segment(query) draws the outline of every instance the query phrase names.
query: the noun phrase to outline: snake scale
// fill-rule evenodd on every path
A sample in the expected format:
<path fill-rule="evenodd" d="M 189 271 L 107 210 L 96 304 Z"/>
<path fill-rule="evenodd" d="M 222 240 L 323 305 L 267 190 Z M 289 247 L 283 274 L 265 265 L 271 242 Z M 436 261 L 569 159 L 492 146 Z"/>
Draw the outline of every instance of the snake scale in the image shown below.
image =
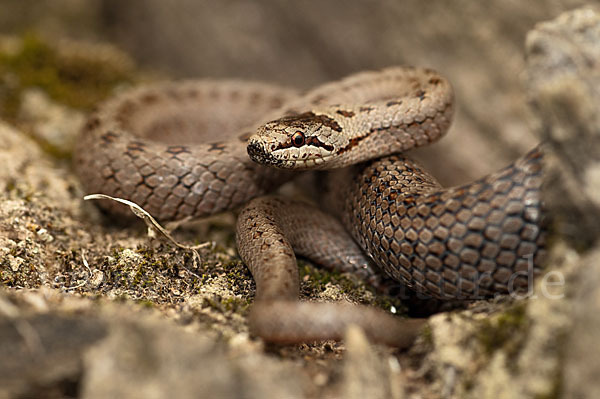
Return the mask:
<path fill-rule="evenodd" d="M 543 212 L 540 196 L 542 150 L 536 148 L 508 167 L 465 186 L 444 188 L 416 162 L 398 154 L 440 139 L 450 127 L 454 106 L 452 89 L 448 81 L 433 70 L 409 67 L 392 67 L 377 71 L 361 72 L 302 93 L 276 86 L 242 81 L 198 81 L 160 84 L 131 90 L 104 103 L 91 116 L 80 137 L 75 154 L 75 165 L 86 190 L 133 200 L 161 220 L 203 216 L 244 205 L 238 218 L 236 236 L 240 256 L 250 269 L 257 284 L 256 302 L 249 317 L 251 331 L 269 341 L 289 342 L 342 337 L 346 324 L 359 324 L 372 339 L 394 345 L 408 345 L 422 324 L 422 320 L 404 320 L 375 309 L 331 303 L 298 302 L 299 283 L 295 252 L 331 269 L 355 272 L 377 285 L 383 275 L 434 297 L 474 299 L 526 289 L 531 277 L 540 273 L 544 252 Z M 317 178 L 328 193 L 319 207 L 280 196 L 261 196 L 291 178 L 292 169 L 336 169 Z M 113 204 L 103 204 L 112 211 L 120 212 Z"/>

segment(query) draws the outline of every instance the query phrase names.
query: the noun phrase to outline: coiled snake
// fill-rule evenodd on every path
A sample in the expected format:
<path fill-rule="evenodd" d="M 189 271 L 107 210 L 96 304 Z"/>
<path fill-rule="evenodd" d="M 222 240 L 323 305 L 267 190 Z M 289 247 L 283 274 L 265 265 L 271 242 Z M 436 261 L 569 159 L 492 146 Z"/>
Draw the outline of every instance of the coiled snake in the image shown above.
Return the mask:
<path fill-rule="evenodd" d="M 270 341 L 293 341 L 340 337 L 348 323 L 360 324 L 373 339 L 397 345 L 407 345 L 421 324 L 419 320 L 402 320 L 374 309 L 336 304 L 298 302 L 298 273 L 294 252 L 332 269 L 357 272 L 376 282 L 381 268 L 388 277 L 438 298 L 479 298 L 526 288 L 531 276 L 540 273 L 544 238 L 540 197 L 541 175 L 541 150 L 535 149 L 505 169 L 462 187 L 443 189 L 420 165 L 398 153 L 436 141 L 448 130 L 454 109 L 451 85 L 433 70 L 394 66 L 384 70 L 359 73 L 301 94 L 275 86 L 241 81 L 202 81 L 163 84 L 134 90 L 106 102 L 90 118 L 74 151 L 77 170 L 88 192 L 97 192 L 132 200 L 161 220 L 206 215 L 245 205 L 237 220 L 238 253 L 249 267 L 257 283 L 256 303 L 250 317 L 251 330 Z M 302 202 L 281 197 L 258 197 L 292 177 L 287 169 L 338 169 L 327 179 L 329 212 Z"/>

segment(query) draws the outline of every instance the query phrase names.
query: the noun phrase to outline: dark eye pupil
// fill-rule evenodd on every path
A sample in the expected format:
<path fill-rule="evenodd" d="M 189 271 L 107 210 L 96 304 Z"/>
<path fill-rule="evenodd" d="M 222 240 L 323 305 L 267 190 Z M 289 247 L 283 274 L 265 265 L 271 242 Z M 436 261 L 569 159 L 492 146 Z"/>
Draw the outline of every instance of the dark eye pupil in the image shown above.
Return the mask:
<path fill-rule="evenodd" d="M 293 142 L 295 146 L 302 146 L 304 143 L 304 135 L 301 133 L 295 133 L 293 137 Z"/>

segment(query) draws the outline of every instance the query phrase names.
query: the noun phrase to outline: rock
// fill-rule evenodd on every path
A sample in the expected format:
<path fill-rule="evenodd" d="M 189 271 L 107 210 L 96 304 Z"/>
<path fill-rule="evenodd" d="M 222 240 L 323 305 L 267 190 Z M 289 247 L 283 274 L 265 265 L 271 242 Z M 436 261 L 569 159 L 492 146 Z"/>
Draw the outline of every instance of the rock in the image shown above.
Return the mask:
<path fill-rule="evenodd" d="M 559 366 L 541 362 L 533 357 L 528 363 L 548 372 L 555 371 L 557 391 L 562 390 L 562 397 L 569 398 L 598 397 L 600 390 L 597 376 L 600 369 L 597 333 L 600 329 L 600 284 L 597 258 L 600 253 L 600 140 L 600 39 L 600 10 L 596 7 L 585 7 L 562 15 L 554 20 L 539 25 L 528 35 L 527 44 L 529 72 L 533 98 L 542 123 L 543 138 L 548 142 L 546 159 L 547 181 L 544 194 L 556 237 L 560 240 L 566 240 L 569 245 L 555 245 L 552 262 L 574 270 L 569 277 L 569 330 L 559 329 L 564 334 L 554 337 L 555 341 L 546 347 L 559 352 Z M 531 387 L 537 386 L 534 378 Z"/>
<path fill-rule="evenodd" d="M 246 397 L 250 398 L 281 397 L 298 397 L 302 395 L 302 379 L 298 377 L 292 364 L 283 365 L 256 352 L 234 357 L 228 355 L 225 345 L 217 344 L 211 339 L 183 332 L 162 321 L 140 322 L 127 318 L 111 320 L 109 324 L 109 336 L 85 354 L 82 387 L 82 398 L 127 398 L 134 397 L 155 398 L 174 397 L 178 398 L 215 397 Z"/>
<path fill-rule="evenodd" d="M 36 296 L 38 301 L 45 302 L 44 311 L 37 310 L 25 301 L 24 294 L 20 293 L 0 294 L 0 397 L 73 396 L 85 398 L 127 398 L 134 397 L 161 398 L 169 396 L 180 398 L 211 397 L 243 397 L 254 398 L 303 396 L 302 386 L 307 384 L 293 364 L 270 359 L 255 350 L 233 356 L 228 353 L 225 345 L 183 330 L 155 314 L 144 314 L 123 306 L 91 304 L 89 299 L 68 299 L 56 294 Z M 80 309 L 76 314 L 67 311 L 75 302 Z"/>
<path fill-rule="evenodd" d="M 563 398 L 589 398 L 600 397 L 600 382 L 597 377 L 600 369 L 600 348 L 598 344 L 598 333 L 600 329 L 600 264 L 598 260 L 600 256 L 600 249 L 597 248 L 577 260 L 577 274 L 573 280 L 575 289 L 573 293 L 572 328 L 562 348 L 564 359 L 562 378 Z"/>
<path fill-rule="evenodd" d="M 16 319 L 4 318 L 0 319 L 0 354 L 3 360 L 0 364 L 0 396 L 35 396 L 41 394 L 43 390 L 37 391 L 36 387 L 43 387 L 51 390 L 63 388 L 68 393 L 77 383 L 83 353 L 106 333 L 104 326 L 96 320 L 84 317 L 47 314 L 28 317 L 20 317 Z"/>
<path fill-rule="evenodd" d="M 55 166 L 50 158 L 41 150 L 37 144 L 22 133 L 4 122 L 0 122 L 0 172 L 0 192 L 8 194 L 13 199 L 19 195 L 12 195 L 25 193 L 32 197 L 38 193 L 42 193 L 51 199 L 61 203 L 74 204 L 74 199 L 70 191 L 75 180 L 62 169 Z"/>
<path fill-rule="evenodd" d="M 359 327 L 351 326 L 347 330 L 345 339 L 346 351 L 344 362 L 344 376 L 341 384 L 342 396 L 349 399 L 370 398 L 387 398 L 400 399 L 405 397 L 404 389 L 401 385 L 400 368 L 397 361 L 393 356 L 375 348 L 370 345 L 363 331 Z"/>
<path fill-rule="evenodd" d="M 70 153 L 73 148 L 75 140 L 85 122 L 85 117 L 83 113 L 58 104 L 54 102 L 42 91 L 38 89 L 29 89 L 23 92 L 21 110 L 19 117 L 25 123 L 31 125 L 32 133 L 37 139 L 46 144 L 52 146 L 53 149 L 61 153 Z"/>
<path fill-rule="evenodd" d="M 528 70 L 534 102 L 542 123 L 542 138 L 547 142 L 545 200 L 559 234 L 573 241 L 578 248 L 587 247 L 598 240 L 600 233 L 600 117 L 598 111 L 600 107 L 600 17 L 596 8 L 587 7 L 563 14 L 553 21 L 540 24 L 527 36 Z"/>

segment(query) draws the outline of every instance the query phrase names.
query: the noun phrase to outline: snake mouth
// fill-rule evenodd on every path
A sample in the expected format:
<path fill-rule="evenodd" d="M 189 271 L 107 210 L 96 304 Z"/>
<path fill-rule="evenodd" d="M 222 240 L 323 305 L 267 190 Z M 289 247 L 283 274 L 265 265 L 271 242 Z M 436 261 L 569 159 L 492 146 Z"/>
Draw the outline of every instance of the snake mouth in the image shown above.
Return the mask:
<path fill-rule="evenodd" d="M 302 157 L 298 154 L 288 154 L 288 157 L 281 157 L 271 152 L 266 150 L 266 146 L 261 140 L 250 140 L 247 145 L 247 152 L 251 160 L 259 164 L 273 167 L 281 169 L 294 169 L 298 170 L 317 169 L 328 169 L 328 161 L 333 155 L 320 153 L 314 154 L 307 153 Z M 319 149 L 319 147 L 314 148 Z"/>
<path fill-rule="evenodd" d="M 275 157 L 271 154 L 266 151 L 264 147 L 260 142 L 254 141 L 250 141 L 247 146 L 247 152 L 251 160 L 259 164 L 277 167 L 281 167 L 283 165 L 283 161 Z"/>

